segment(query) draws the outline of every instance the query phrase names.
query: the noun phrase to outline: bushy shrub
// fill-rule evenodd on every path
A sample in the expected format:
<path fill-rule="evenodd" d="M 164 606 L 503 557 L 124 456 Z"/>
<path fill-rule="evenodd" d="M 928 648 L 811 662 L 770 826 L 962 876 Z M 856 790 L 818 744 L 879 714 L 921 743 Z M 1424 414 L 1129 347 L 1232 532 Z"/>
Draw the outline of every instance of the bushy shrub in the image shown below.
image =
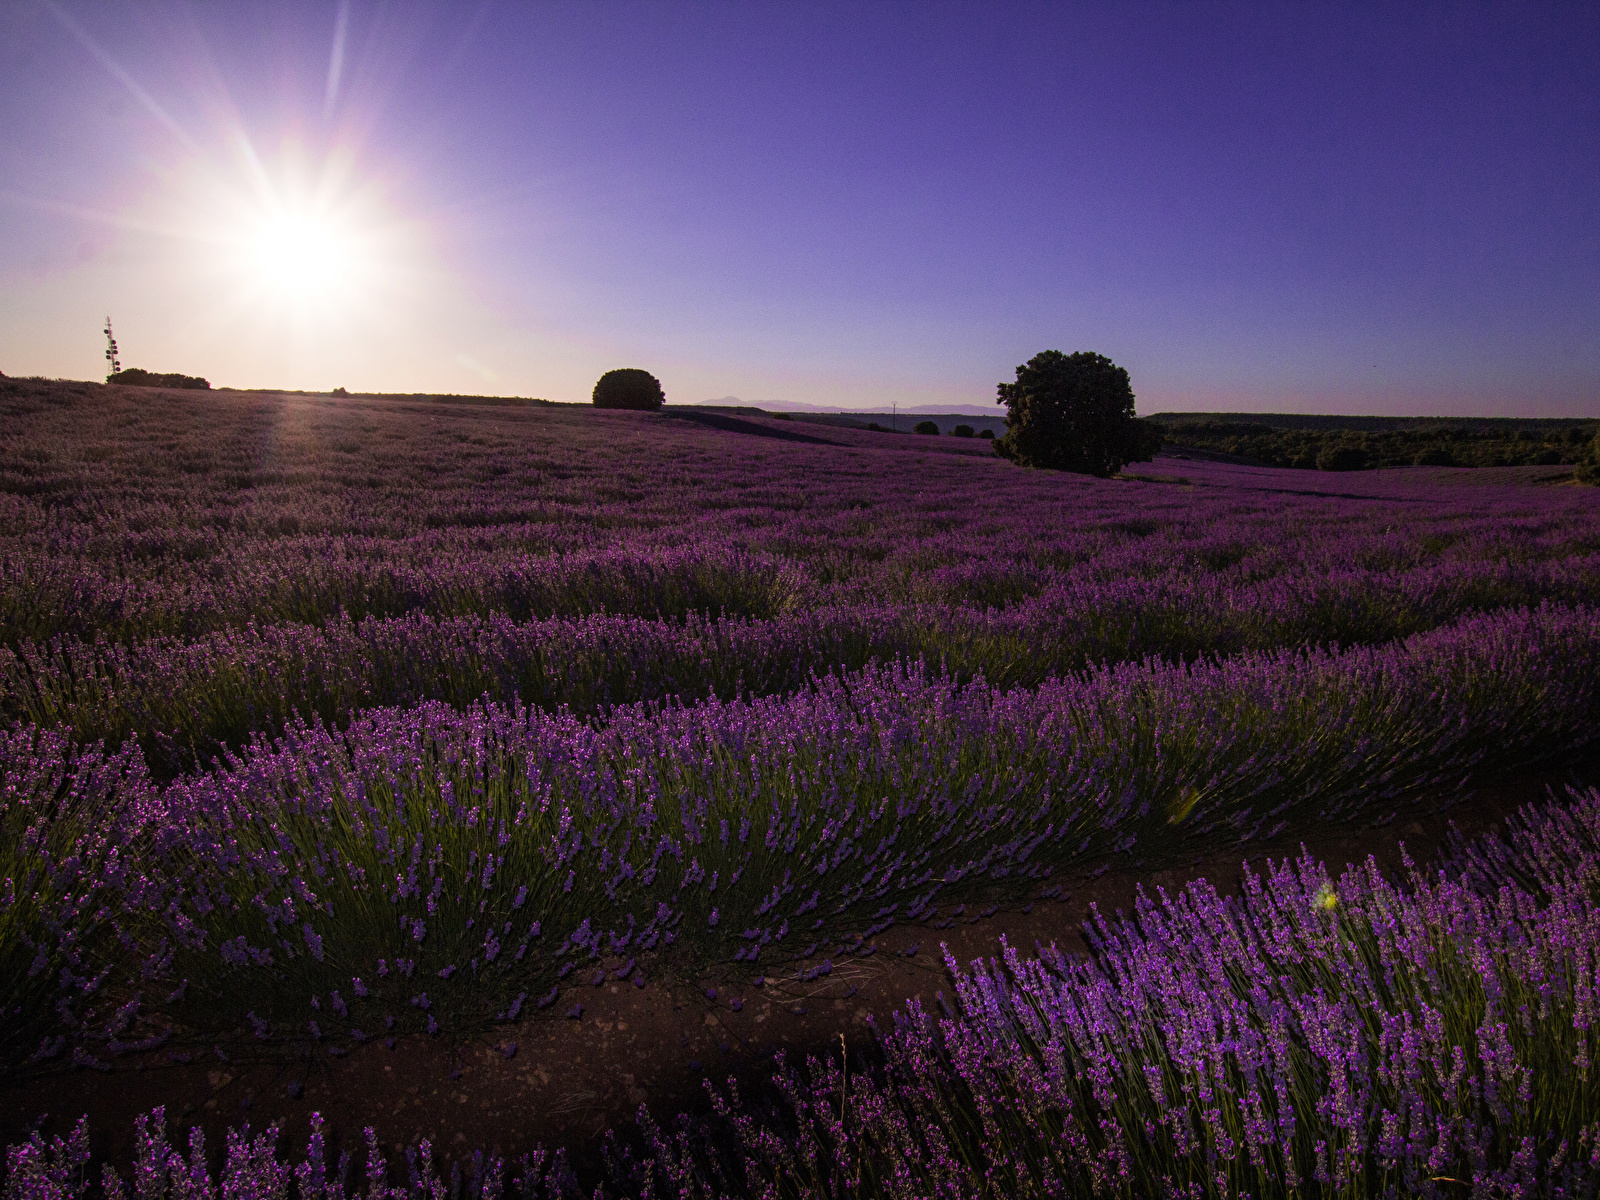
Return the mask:
<path fill-rule="evenodd" d="M 995 437 L 993 430 L 986 428 L 979 432 L 977 436 L 982 439 L 993 440 Z"/>
<path fill-rule="evenodd" d="M 1361 446 L 1347 445 L 1327 445 L 1318 454 L 1316 460 L 1317 469 L 1325 471 L 1350 471 L 1366 469 L 1369 464 L 1366 451 Z"/>
<path fill-rule="evenodd" d="M 1600 486 L 1600 434 L 1597 434 L 1590 446 L 1587 458 L 1578 463 L 1575 471 L 1576 477 L 1580 482 L 1591 485 Z"/>
<path fill-rule="evenodd" d="M 914 426 L 913 433 L 921 435 L 927 435 L 938 436 L 940 432 L 938 425 L 934 422 L 930 420 L 919 422 Z"/>
<path fill-rule="evenodd" d="M 964 424 L 959 424 L 953 428 L 951 432 L 952 436 L 964 438 L 971 438 L 975 436 L 975 431 L 972 426 Z"/>
<path fill-rule="evenodd" d="M 174 373 L 159 374 L 136 368 L 129 368 L 112 374 L 107 377 L 107 383 L 131 386 L 156 387 L 176 389 L 210 390 L 210 384 L 206 379 Z"/>
<path fill-rule="evenodd" d="M 875 422 L 869 422 L 866 427 L 869 431 L 880 432 L 886 431 L 882 426 Z"/>
<path fill-rule="evenodd" d="M 658 379 L 647 371 L 635 367 L 610 370 L 602 375 L 593 389 L 592 398 L 594 406 L 601 408 L 647 411 L 658 411 L 665 400 L 664 392 Z"/>
<path fill-rule="evenodd" d="M 1421 466 L 1457 466 L 1455 458 L 1448 447 L 1443 445 L 1433 445 L 1422 450 L 1414 457 L 1414 465 Z"/>

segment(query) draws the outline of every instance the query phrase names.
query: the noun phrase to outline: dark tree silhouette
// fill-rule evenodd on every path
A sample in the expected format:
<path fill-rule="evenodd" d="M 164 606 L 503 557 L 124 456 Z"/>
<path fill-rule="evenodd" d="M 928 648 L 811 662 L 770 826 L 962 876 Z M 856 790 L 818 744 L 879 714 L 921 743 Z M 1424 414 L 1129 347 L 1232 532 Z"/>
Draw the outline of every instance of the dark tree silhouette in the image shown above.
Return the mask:
<path fill-rule="evenodd" d="M 1098 353 L 1080 352 L 1069 355 L 1054 350 L 1042 352 L 1016 370 L 1016 382 L 998 384 L 999 402 L 1007 405 L 1007 432 L 995 442 L 996 452 L 1020 465 L 1110 477 L 1131 461 L 1150 461 L 1160 444 L 1160 431 L 1135 419 L 1133 394 L 1127 371 Z"/>
<path fill-rule="evenodd" d="M 636 368 L 624 368 L 609 371 L 602 375 L 595 385 L 592 396 L 594 406 L 602 408 L 653 411 L 658 411 L 666 399 L 659 380 L 647 371 Z"/>
<path fill-rule="evenodd" d="M 963 438 L 971 438 L 975 436 L 975 431 L 972 426 L 964 424 L 958 424 L 951 431 L 952 436 Z"/>
<path fill-rule="evenodd" d="M 921 435 L 929 435 L 938 436 L 940 432 L 938 425 L 932 421 L 923 421 L 918 423 L 914 426 L 913 433 Z"/>

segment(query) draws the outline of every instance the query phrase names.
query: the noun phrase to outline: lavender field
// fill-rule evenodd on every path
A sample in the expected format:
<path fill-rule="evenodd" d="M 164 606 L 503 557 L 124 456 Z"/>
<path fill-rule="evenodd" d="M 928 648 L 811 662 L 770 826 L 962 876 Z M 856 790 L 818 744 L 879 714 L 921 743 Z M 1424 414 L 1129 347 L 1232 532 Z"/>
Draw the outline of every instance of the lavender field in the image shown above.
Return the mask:
<path fill-rule="evenodd" d="M 1063 875 L 1167 869 L 1291 836 L 1392 826 L 1477 780 L 1572 764 L 1600 735 L 1600 494 L 1530 470 L 1408 469 L 1333 475 L 1160 458 L 1111 481 L 1013 468 L 979 443 L 702 414 L 143 389 L 0 379 L 0 857 L 0 1068 L 10 1092 L 43 1098 L 70 1073 L 122 1074 L 169 1062 L 323 1062 L 435 1044 L 514 1043 L 530 1022 L 578 1020 L 599 985 L 745 995 L 766 980 L 824 977 L 910 926 L 930 948 L 966 907 L 1016 911 L 1060 893 Z M 610 1142 L 607 1195 L 1595 1195 L 1600 1185 L 1600 1091 L 1593 1080 L 1600 798 L 1577 792 L 1398 880 L 1372 870 L 1330 878 L 1313 856 L 1261 867 L 1239 898 L 1201 884 L 1094 923 L 1088 958 L 1050 949 L 949 966 L 940 1012 L 912 1003 L 856 1059 L 784 1063 L 760 1103 L 711 1084 L 703 1113 Z M 157 1116 L 138 1135 L 138 1195 L 332 1193 L 320 1140 L 291 1168 L 273 1134 L 230 1139 L 225 1166 L 167 1149 Z M 407 1185 L 384 1166 L 376 1131 L 368 1195 L 563 1194 L 581 1186 L 558 1147 L 519 1164 L 456 1158 L 461 1184 L 423 1148 Z M 91 1144 L 58 1112 L 58 1133 L 12 1137 L 6 1197 L 77 1195 Z"/>

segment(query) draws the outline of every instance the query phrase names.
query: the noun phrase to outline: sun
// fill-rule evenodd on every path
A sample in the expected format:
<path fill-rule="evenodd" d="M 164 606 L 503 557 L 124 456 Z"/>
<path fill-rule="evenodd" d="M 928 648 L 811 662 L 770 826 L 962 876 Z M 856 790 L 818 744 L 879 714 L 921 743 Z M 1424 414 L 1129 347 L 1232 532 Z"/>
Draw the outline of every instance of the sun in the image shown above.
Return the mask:
<path fill-rule="evenodd" d="M 354 239 L 329 220 L 309 213 L 288 212 L 270 215 L 245 235 L 244 266 L 262 291 L 284 300 L 332 299 L 355 283 L 357 250 Z"/>
<path fill-rule="evenodd" d="M 185 233 L 196 251 L 196 260 L 220 305 L 238 319 L 276 328 L 286 322 L 309 340 L 347 336 L 353 328 L 382 325 L 396 298 L 404 293 L 420 248 L 419 223 L 400 220 L 389 202 L 382 181 L 358 171 L 352 151 L 335 149 L 319 156 L 298 143 L 289 143 L 276 157 L 264 159 L 241 138 L 233 171 L 210 163 L 196 163 L 183 203 L 192 216 Z"/>
<path fill-rule="evenodd" d="M 259 200 L 234 217 L 229 270 L 239 290 L 256 304 L 289 316 L 325 321 L 352 307 L 370 304 L 383 256 L 372 227 L 360 219 L 363 214 L 333 205 Z"/>
<path fill-rule="evenodd" d="M 213 152 L 190 154 L 168 172 L 165 188 L 151 197 L 148 224 L 170 238 L 171 260 L 194 289 L 197 330 L 213 337 L 300 359 L 392 337 L 418 303 L 427 301 L 438 273 L 429 219 L 404 215 L 395 179 L 400 169 L 381 170 L 363 165 L 355 147 L 338 141 L 319 149 L 298 138 L 285 138 L 274 153 L 262 153 L 241 131 Z"/>

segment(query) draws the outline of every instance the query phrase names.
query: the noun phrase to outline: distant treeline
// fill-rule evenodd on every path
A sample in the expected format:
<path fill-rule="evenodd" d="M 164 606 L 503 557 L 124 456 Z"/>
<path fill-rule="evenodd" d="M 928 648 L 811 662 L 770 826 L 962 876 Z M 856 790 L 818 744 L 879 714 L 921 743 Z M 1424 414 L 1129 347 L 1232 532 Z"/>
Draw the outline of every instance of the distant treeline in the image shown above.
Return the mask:
<path fill-rule="evenodd" d="M 1458 429 L 1511 432 L 1525 429 L 1539 434 L 1552 429 L 1564 430 L 1573 426 L 1600 428 L 1600 421 L 1593 418 L 1556 418 L 1407 416 L 1216 412 L 1199 413 L 1165 412 L 1152 414 L 1147 418 L 1169 426 L 1189 422 L 1202 422 L 1233 425 L 1258 425 L 1277 430 L 1351 430 L 1381 433 L 1403 430 Z"/>
<path fill-rule="evenodd" d="M 1329 470 L 1351 470 L 1412 465 L 1480 467 L 1518 465 L 1575 465 L 1596 461 L 1600 422 L 1572 420 L 1520 421 L 1507 419 L 1369 418 L 1321 416 L 1267 416 L 1245 419 L 1230 415 L 1187 420 L 1175 414 L 1162 414 L 1163 442 L 1167 447 L 1202 449 L 1275 466 Z"/>

